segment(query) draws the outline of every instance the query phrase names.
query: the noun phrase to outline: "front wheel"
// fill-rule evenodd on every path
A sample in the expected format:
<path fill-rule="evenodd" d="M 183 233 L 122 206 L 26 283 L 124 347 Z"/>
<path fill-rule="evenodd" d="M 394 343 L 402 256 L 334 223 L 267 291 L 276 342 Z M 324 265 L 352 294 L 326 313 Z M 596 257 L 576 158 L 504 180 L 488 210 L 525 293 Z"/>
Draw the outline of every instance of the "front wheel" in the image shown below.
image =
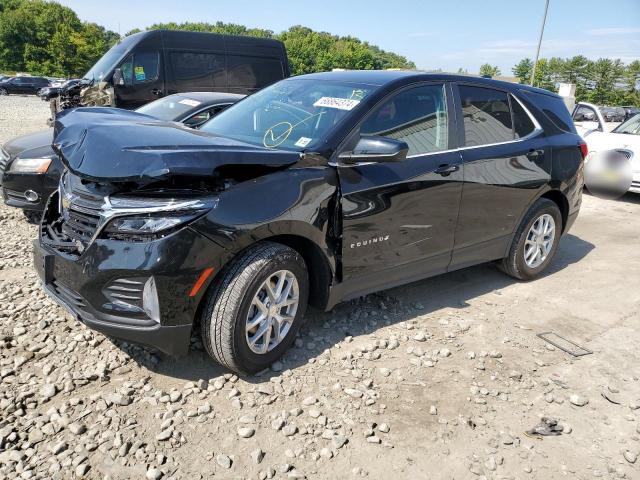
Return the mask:
<path fill-rule="evenodd" d="M 5 89 L 4 88 L 0 88 L 0 96 L 4 96 L 8 95 L 8 91 Z"/>
<path fill-rule="evenodd" d="M 303 258 L 294 250 L 281 244 L 270 242 L 261 242 L 251 247 L 228 265 L 209 293 L 201 320 L 203 343 L 208 353 L 221 364 L 240 373 L 255 373 L 268 367 L 289 348 L 301 326 L 307 303 L 309 290 L 307 269 Z"/>
<path fill-rule="evenodd" d="M 556 204 L 550 200 L 542 198 L 536 201 L 525 216 L 515 234 L 507 257 L 503 259 L 500 265 L 501 270 L 513 277 L 522 280 L 530 280 L 541 274 L 549 265 L 556 252 L 563 228 L 561 212 Z"/>

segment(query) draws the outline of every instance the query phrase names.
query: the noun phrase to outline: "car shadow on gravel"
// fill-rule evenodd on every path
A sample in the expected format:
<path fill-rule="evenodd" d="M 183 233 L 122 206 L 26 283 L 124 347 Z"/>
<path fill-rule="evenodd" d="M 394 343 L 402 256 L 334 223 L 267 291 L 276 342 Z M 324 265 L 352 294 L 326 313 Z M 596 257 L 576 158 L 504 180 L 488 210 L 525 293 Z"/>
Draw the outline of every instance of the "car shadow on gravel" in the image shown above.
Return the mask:
<path fill-rule="evenodd" d="M 294 369 L 307 363 L 317 361 L 322 352 L 340 342 L 347 336 L 368 335 L 385 326 L 402 322 L 447 308 L 464 309 L 470 306 L 469 301 L 491 292 L 500 295 L 500 290 L 519 281 L 502 273 L 492 264 L 483 264 L 405 285 L 340 304 L 328 313 L 312 309 L 308 311 L 296 345 L 283 356 L 283 369 Z M 183 357 L 174 358 L 141 346 L 133 346 L 111 338 L 116 346 L 125 350 L 140 366 L 160 375 L 187 381 L 207 380 L 230 372 L 211 359 L 204 351 L 199 340 L 199 332 L 194 332 L 190 353 Z M 583 259 L 594 249 L 594 245 L 572 234 L 568 234 L 563 237 L 551 266 L 541 278 L 554 274 Z M 242 377 L 245 381 L 256 384 L 269 381 L 273 373 L 268 370 L 260 374 Z"/>

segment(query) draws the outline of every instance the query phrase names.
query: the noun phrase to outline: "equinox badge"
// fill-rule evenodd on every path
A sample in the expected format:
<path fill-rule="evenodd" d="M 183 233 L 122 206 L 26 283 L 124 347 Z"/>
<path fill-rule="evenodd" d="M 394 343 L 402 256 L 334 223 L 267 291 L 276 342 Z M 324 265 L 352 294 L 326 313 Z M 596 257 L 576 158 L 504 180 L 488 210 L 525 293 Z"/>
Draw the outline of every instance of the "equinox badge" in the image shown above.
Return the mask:
<path fill-rule="evenodd" d="M 390 236 L 389 235 L 386 235 L 382 236 L 376 237 L 369 239 L 354 243 L 351 243 L 350 248 L 357 248 L 365 246 L 383 242 L 388 241 Z"/>

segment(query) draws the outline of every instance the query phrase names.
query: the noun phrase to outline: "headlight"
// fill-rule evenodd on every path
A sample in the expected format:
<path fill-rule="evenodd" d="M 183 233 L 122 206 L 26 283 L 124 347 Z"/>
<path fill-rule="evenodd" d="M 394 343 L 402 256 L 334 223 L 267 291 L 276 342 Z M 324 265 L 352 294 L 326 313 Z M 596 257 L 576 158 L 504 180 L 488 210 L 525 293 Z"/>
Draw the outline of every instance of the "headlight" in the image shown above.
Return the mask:
<path fill-rule="evenodd" d="M 109 211 L 111 219 L 106 226 L 105 231 L 108 235 L 141 236 L 146 237 L 167 234 L 185 225 L 201 216 L 216 206 L 218 201 L 216 197 L 185 199 L 146 198 L 124 197 L 109 197 Z"/>
<path fill-rule="evenodd" d="M 9 170 L 13 173 L 31 173 L 42 174 L 46 172 L 53 160 L 49 157 L 43 157 L 39 158 L 18 158 L 12 162 Z"/>
<path fill-rule="evenodd" d="M 200 212 L 192 212 L 181 215 L 161 216 L 150 215 L 130 217 L 114 218 L 108 225 L 105 231 L 109 233 L 136 234 L 144 235 L 147 234 L 154 234 L 175 228 L 194 219 L 199 216 Z"/>

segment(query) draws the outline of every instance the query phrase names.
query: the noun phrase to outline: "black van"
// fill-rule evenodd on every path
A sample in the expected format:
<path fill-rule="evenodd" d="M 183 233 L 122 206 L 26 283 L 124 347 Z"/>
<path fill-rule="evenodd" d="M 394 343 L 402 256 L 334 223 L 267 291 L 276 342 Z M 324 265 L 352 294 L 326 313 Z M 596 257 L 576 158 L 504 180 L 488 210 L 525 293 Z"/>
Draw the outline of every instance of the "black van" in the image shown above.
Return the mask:
<path fill-rule="evenodd" d="M 210 91 L 249 94 L 270 84 L 289 76 L 290 72 L 284 44 L 278 40 L 208 33 L 166 30 L 151 30 L 128 36 L 109 50 L 85 75 L 79 83 L 72 83 L 66 88 L 51 92 L 43 98 L 52 101 L 52 113 L 77 106 L 114 106 L 129 109 L 133 109 L 166 95 L 184 92 Z"/>

